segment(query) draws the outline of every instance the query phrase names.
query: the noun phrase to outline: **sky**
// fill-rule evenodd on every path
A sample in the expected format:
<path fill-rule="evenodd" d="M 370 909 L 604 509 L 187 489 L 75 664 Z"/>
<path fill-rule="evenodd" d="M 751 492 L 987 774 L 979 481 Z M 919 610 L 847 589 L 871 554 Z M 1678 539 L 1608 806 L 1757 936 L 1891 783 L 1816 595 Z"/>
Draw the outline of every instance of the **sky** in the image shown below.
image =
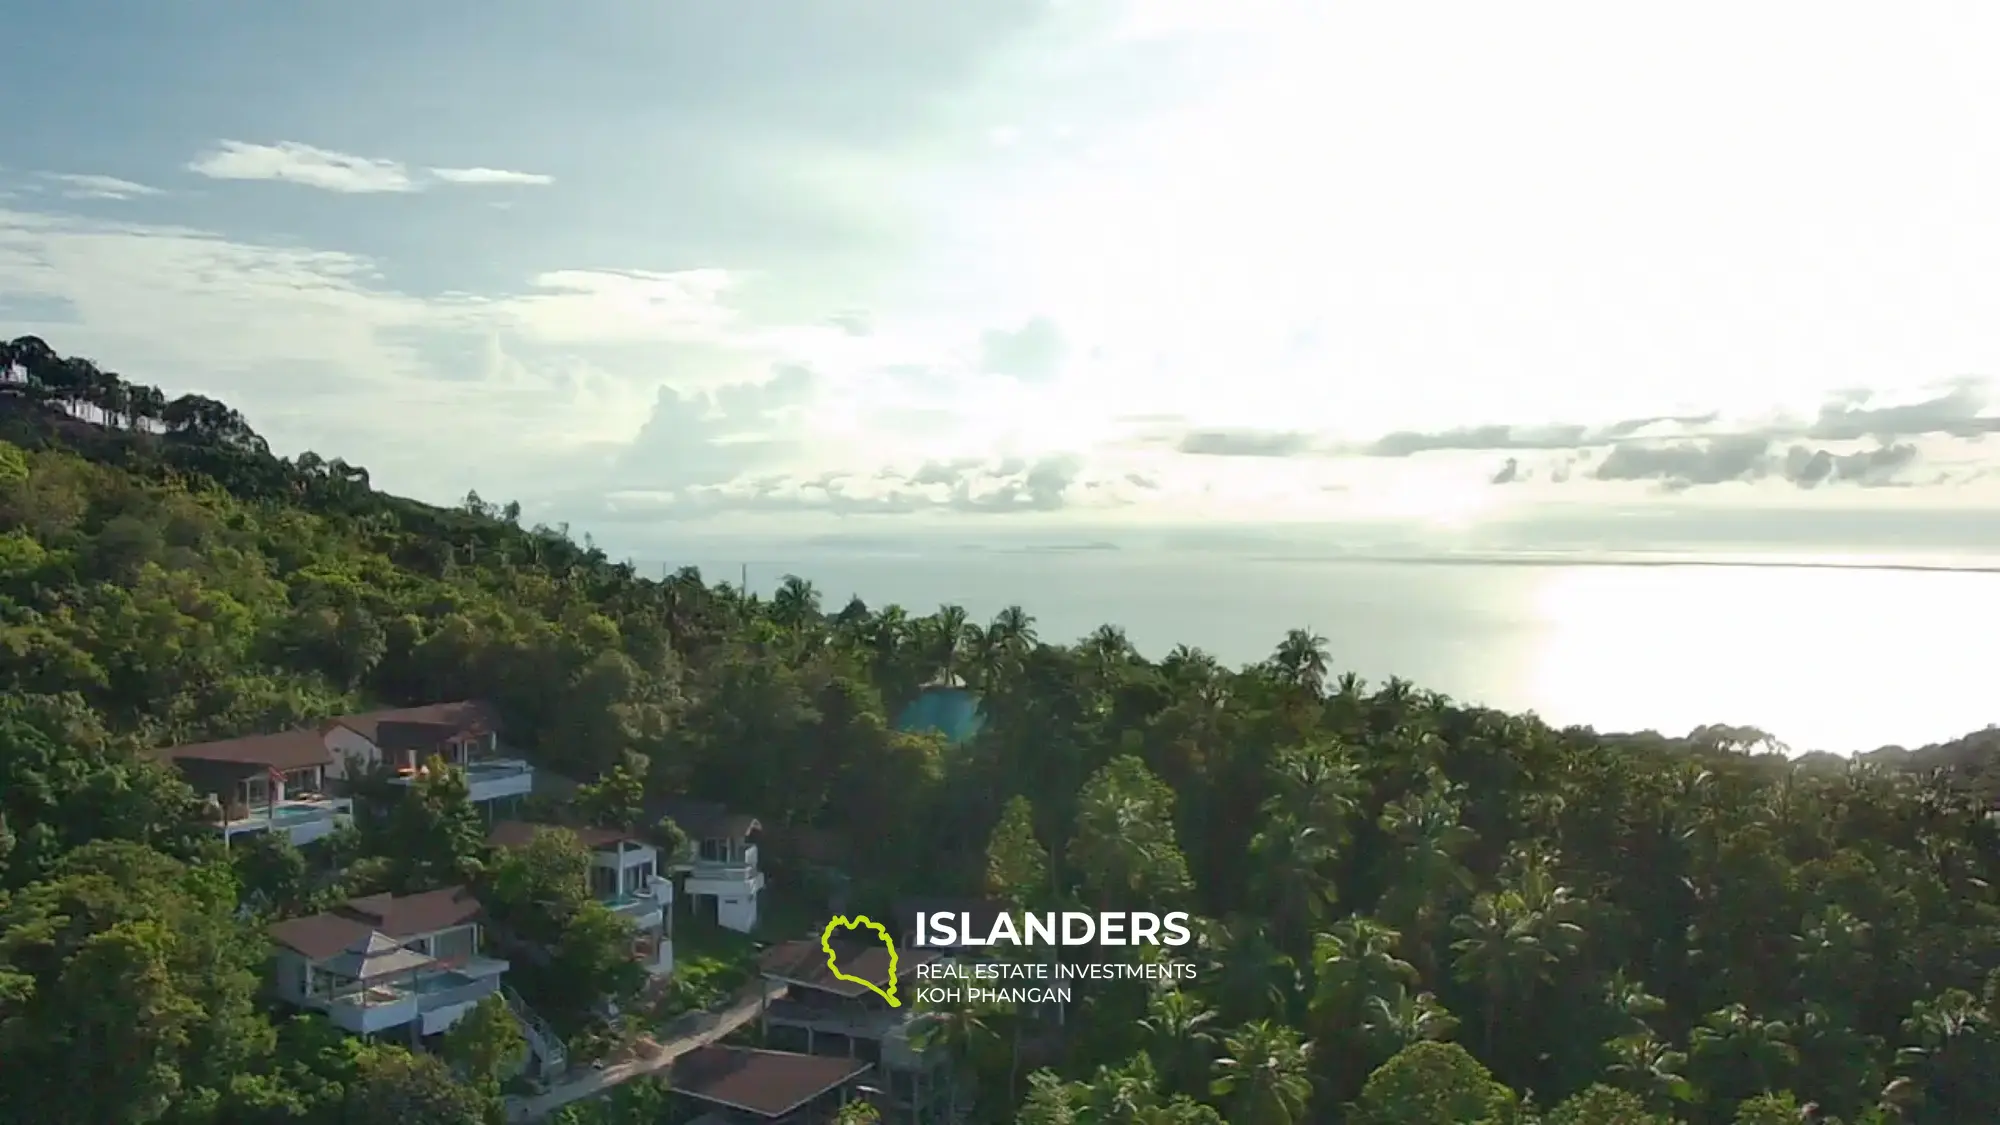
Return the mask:
<path fill-rule="evenodd" d="M 224 398 L 285 454 L 308 449 L 368 466 L 378 487 L 444 502 L 475 491 L 646 557 L 692 527 L 773 535 L 1248 525 L 1490 527 L 1670 510 L 1756 527 L 1762 513 L 1836 527 L 1859 548 L 1892 541 L 1913 517 L 1971 528 L 2000 504 L 2000 69 L 2000 7 L 1971 3 L 1336 3 L 1331 0 L 737 0 L 729 5 L 505 0 L 294 4 L 11 0 L 12 91 L 0 114 L 0 335 L 34 334 L 141 382 Z"/>

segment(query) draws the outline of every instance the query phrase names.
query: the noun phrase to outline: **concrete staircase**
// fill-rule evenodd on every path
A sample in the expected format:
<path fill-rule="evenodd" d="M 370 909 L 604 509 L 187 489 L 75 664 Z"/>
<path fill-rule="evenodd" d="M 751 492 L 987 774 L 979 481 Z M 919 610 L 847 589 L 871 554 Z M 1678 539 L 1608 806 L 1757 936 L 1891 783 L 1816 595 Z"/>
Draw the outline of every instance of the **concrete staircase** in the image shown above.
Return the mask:
<path fill-rule="evenodd" d="M 531 1009 L 513 987 L 502 985 L 501 994 L 520 1027 L 531 1056 L 529 1074 L 544 1081 L 554 1081 L 564 1076 L 568 1068 L 566 1050 L 560 1038 L 546 1021 Z"/>

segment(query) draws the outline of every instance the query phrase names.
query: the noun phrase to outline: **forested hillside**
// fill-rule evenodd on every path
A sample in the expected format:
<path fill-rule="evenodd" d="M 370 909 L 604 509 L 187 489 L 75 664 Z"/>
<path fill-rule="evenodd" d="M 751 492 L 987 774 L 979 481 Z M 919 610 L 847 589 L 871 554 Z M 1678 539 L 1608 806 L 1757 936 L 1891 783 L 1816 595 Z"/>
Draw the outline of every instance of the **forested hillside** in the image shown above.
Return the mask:
<path fill-rule="evenodd" d="M 274 1016 L 260 995 L 269 900 L 245 892 L 262 877 L 205 835 L 193 791 L 140 752 L 175 743 L 278 730 L 370 706 L 482 697 L 501 707 L 511 739 L 547 770 L 590 783 L 622 767 L 654 794 L 692 794 L 755 813 L 781 842 L 806 836 L 837 849 L 859 906 L 879 910 L 900 895 L 998 894 L 1029 908 L 1188 909 L 1199 918 L 1201 975 L 1185 987 L 1093 983 L 1057 1039 L 1019 1012 L 984 1006 L 942 1014 L 939 1037 L 978 1078 L 978 1120 L 1034 1123 L 1721 1125 L 1804 1121 L 1960 1123 L 2000 1121 L 2000 835 L 1980 802 L 1946 774 L 1869 764 L 1803 769 L 1721 745 L 1646 746 L 1458 704 L 1400 680 L 1372 686 L 1337 671 L 1343 639 L 1291 632 L 1260 665 L 1229 670 L 1195 648 L 1142 659 L 1113 624 L 1077 641 L 1037 637 L 1030 606 L 975 623 L 960 609 L 840 604 L 794 578 L 766 600 L 687 571 L 652 581 L 587 544 L 479 500 L 448 511 L 373 492 L 363 469 L 308 454 L 281 460 L 226 405 L 166 397 L 27 339 L 4 345 L 0 391 L 0 1120 L 45 1123 L 461 1125 L 495 1112 L 491 1092 L 435 1059 Z M 886 719 L 938 678 L 956 676 L 983 698 L 985 729 L 963 747 L 896 732 Z M 448 859 L 472 872 L 493 861 L 473 844 Z"/>

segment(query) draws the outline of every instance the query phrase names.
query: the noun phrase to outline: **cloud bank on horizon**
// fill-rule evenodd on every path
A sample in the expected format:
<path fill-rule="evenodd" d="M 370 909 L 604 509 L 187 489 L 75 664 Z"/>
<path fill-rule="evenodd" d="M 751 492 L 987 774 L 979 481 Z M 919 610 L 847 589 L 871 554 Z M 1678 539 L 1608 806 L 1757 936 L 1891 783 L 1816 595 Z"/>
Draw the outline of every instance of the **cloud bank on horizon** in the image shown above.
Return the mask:
<path fill-rule="evenodd" d="M 41 5 L 14 35 L 35 58 L 91 54 L 106 77 L 54 105 L 0 107 L 0 335 L 34 334 L 139 380 L 226 398 L 286 452 L 310 448 L 368 465 L 379 485 L 443 501 L 475 489 L 549 519 L 632 530 L 690 517 L 778 527 L 836 515 L 1097 522 L 1403 519 L 1448 523 L 1555 505 L 2000 508 L 2000 416 L 1986 374 L 2000 372 L 2000 141 L 2000 13 L 1948 5 L 1893 25 L 1820 6 L 1693 3 L 1650 14 L 1575 3 L 1351 11 L 1300 0 L 982 0 L 698 8 L 590 3 L 559 13 L 519 0 L 274 11 L 247 21 L 200 1 L 135 9 L 110 25 Z"/>

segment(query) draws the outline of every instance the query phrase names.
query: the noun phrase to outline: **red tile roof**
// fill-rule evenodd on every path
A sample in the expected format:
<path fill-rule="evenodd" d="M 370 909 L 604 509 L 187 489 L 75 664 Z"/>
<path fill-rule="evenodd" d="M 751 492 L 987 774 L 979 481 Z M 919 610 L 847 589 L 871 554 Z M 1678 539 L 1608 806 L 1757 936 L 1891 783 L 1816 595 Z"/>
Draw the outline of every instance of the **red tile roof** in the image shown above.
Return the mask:
<path fill-rule="evenodd" d="M 679 1093 L 766 1118 L 779 1118 L 870 1070 L 873 1064 L 843 1057 L 807 1055 L 708 1044 L 687 1053 L 673 1063 L 670 1088 Z"/>
<path fill-rule="evenodd" d="M 168 761 L 193 761 L 265 766 L 280 769 L 295 769 L 331 764 L 333 757 L 318 730 L 303 728 L 272 734 L 254 735 L 231 739 L 169 747 L 153 751 L 156 758 Z"/>
<path fill-rule="evenodd" d="M 328 724 L 342 726 L 379 745 L 380 727 L 383 722 L 432 725 L 449 728 L 455 734 L 466 735 L 498 732 L 500 726 L 497 712 L 487 703 L 476 699 L 368 712 L 338 717 Z"/>

